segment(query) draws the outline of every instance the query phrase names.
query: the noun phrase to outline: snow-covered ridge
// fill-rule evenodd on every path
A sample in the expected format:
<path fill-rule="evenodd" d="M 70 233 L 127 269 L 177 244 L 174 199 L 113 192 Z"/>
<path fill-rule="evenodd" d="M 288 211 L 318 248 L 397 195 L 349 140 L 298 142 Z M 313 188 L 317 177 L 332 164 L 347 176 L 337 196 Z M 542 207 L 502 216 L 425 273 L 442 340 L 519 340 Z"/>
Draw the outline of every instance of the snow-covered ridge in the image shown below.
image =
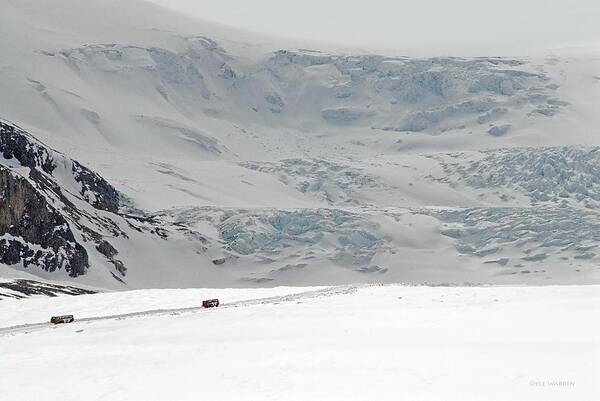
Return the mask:
<path fill-rule="evenodd" d="M 497 136 L 507 133 L 509 125 L 495 127 L 494 123 L 513 114 L 553 116 L 567 103 L 556 98 L 554 93 L 558 86 L 543 71 L 525 61 L 499 58 L 479 58 L 475 59 L 447 58 L 416 59 L 366 55 L 354 56 L 322 54 L 318 52 L 280 50 L 258 61 L 250 61 L 229 53 L 214 41 L 205 37 L 178 37 L 178 50 L 113 44 L 93 45 L 44 54 L 64 62 L 81 78 L 87 81 L 99 74 L 111 86 L 134 90 L 134 82 L 126 82 L 132 77 L 145 80 L 147 94 L 183 113 L 202 111 L 207 114 L 240 121 L 250 119 L 258 122 L 288 126 L 299 126 L 319 120 L 334 126 L 357 126 L 396 131 L 439 133 L 477 123 L 488 125 L 490 134 Z M 87 114 L 98 124 L 102 119 L 102 113 L 91 109 Z"/>

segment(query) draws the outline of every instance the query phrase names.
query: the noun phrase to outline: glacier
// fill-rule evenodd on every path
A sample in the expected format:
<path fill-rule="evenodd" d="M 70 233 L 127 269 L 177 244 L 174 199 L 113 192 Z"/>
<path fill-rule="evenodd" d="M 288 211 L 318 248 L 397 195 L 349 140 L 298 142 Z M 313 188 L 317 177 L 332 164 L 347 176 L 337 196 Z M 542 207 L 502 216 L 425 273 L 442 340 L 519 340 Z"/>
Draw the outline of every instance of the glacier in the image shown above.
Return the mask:
<path fill-rule="evenodd" d="M 526 56 L 377 54 L 359 49 L 314 48 L 250 35 L 130 0 L 112 3 L 122 11 L 111 14 L 103 2 L 63 0 L 51 7 L 26 0 L 8 3 L 0 16 L 0 117 L 3 123 L 1 170 L 6 183 L 19 181 L 30 199 L 36 198 L 56 213 L 56 232 L 45 232 L 49 239 L 63 232 L 61 246 L 48 247 L 46 242 L 6 225 L 0 227 L 0 245 L 7 249 L 0 275 L 15 280 L 42 280 L 67 287 L 73 283 L 90 290 L 213 286 L 224 287 L 341 284 L 371 282 L 517 284 L 580 284 L 600 281 L 597 227 L 600 190 L 598 164 L 598 49 Z M 28 215 L 22 213 L 16 222 L 23 225 Z M 35 21 L 34 25 L 18 25 L 21 20 Z"/>

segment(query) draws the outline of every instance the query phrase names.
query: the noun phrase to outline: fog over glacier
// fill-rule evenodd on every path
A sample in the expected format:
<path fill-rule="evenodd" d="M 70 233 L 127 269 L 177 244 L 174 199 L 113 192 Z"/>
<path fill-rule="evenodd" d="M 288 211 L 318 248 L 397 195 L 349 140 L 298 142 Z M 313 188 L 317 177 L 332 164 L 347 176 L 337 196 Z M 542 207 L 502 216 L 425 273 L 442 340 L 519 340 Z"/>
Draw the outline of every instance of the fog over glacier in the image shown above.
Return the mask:
<path fill-rule="evenodd" d="M 350 47 L 383 48 L 427 54 L 517 54 L 530 54 L 541 49 L 595 43 L 600 43 L 600 29 L 597 22 L 600 17 L 600 5 L 595 0 L 582 0 L 575 3 L 539 0 L 518 1 L 462 0 L 449 1 L 377 0 L 366 2 L 335 0 L 320 1 L 316 0 L 294 1 L 259 0 L 251 2 L 226 2 L 211 0 L 199 2 L 191 0 L 150 0 L 155 3 L 172 9 L 202 18 L 276 37 L 293 38 L 316 42 L 327 42 Z"/>

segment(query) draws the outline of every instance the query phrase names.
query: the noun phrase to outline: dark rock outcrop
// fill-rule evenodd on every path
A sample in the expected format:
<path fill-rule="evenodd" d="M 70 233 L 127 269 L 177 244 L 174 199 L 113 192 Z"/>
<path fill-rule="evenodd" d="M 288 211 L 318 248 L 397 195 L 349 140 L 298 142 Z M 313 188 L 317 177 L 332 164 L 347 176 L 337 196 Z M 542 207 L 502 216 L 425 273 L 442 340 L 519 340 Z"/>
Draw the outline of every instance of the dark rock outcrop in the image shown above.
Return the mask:
<path fill-rule="evenodd" d="M 49 175 L 53 174 L 57 165 L 57 159 L 66 160 L 72 164 L 72 178 L 81 185 L 80 193 L 87 202 L 97 209 L 117 213 L 120 199 L 118 191 L 99 175 L 76 161 L 68 159 L 62 154 L 47 147 L 32 137 L 25 131 L 18 127 L 8 123 L 0 121 L 0 152 L 5 159 L 15 158 L 22 166 L 30 168 L 32 173 L 36 170 L 40 170 Z M 30 177 L 35 179 L 35 175 Z"/>
<path fill-rule="evenodd" d="M 119 207 L 119 193 L 104 179 L 94 172 L 81 165 L 81 164 L 73 160 L 73 170 L 72 170 L 74 179 L 81 184 L 82 188 L 81 193 L 86 201 L 96 208 L 98 209 L 116 213 Z M 93 193 L 93 197 L 89 195 Z"/>
<path fill-rule="evenodd" d="M 88 251 L 95 249 L 102 254 L 121 276 L 125 276 L 126 268 L 123 262 L 115 258 L 118 252 L 111 244 L 104 240 L 105 236 L 127 236 L 107 213 L 90 211 L 90 207 L 82 207 L 87 203 L 99 211 L 117 213 L 119 208 L 120 195 L 105 179 L 81 164 L 50 148 L 16 125 L 0 120 L 0 209 L 0 263 L 26 267 L 33 265 L 50 272 L 63 269 L 72 277 L 84 274 L 89 265 Z M 64 186 L 80 188 L 79 195 L 65 190 Z M 28 167 L 28 173 L 15 167 Z M 91 243 L 93 248 L 84 248 L 85 243 Z"/>
<path fill-rule="evenodd" d="M 83 246 L 75 241 L 73 233 L 64 217 L 24 178 L 18 176 L 0 165 L 0 235 L 0 262 L 10 265 L 21 263 L 26 267 L 31 264 L 39 266 L 45 270 L 52 272 L 58 269 L 64 269 L 73 277 L 83 274 L 89 265 L 87 252 Z"/>
<path fill-rule="evenodd" d="M 22 166 L 32 168 L 30 169 L 40 168 L 48 174 L 52 174 L 56 166 L 53 159 L 48 150 L 32 142 L 22 130 L 15 126 L 0 121 L 0 152 L 5 159 L 17 159 Z"/>
<path fill-rule="evenodd" d="M 122 261 L 115 258 L 118 252 L 108 241 L 102 240 L 98 245 L 97 243 L 96 249 L 108 259 L 114 266 L 117 271 L 124 277 L 127 269 Z"/>
<path fill-rule="evenodd" d="M 50 297 L 55 297 L 62 294 L 73 295 L 94 294 L 96 291 L 70 286 L 60 285 L 22 279 L 16 279 L 16 280 L 5 282 L 0 282 L 0 300 L 3 298 L 14 298 L 19 299 L 34 295 L 42 295 Z"/>
<path fill-rule="evenodd" d="M 96 248 L 97 250 L 108 258 L 112 258 L 119 253 L 118 252 L 109 242 L 108 242 L 104 240 L 97 244 Z"/>

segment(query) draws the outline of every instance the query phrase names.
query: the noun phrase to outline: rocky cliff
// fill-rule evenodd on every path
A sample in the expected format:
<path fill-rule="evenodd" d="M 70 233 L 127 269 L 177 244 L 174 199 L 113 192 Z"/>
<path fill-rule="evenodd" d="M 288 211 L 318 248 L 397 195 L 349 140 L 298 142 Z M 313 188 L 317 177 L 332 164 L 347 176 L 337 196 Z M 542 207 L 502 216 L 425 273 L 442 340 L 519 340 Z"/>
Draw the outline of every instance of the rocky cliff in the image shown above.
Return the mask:
<path fill-rule="evenodd" d="M 71 277 L 82 275 L 90 265 L 88 252 L 83 244 L 88 243 L 114 265 L 118 273 L 123 276 L 126 270 L 124 264 L 116 258 L 118 251 L 103 237 L 124 235 L 115 222 L 95 211 L 118 213 L 119 194 L 107 181 L 88 168 L 39 142 L 24 130 L 10 123 L 0 121 L 0 173 L 0 263 L 27 268 L 34 266 L 49 272 L 63 270 Z"/>

